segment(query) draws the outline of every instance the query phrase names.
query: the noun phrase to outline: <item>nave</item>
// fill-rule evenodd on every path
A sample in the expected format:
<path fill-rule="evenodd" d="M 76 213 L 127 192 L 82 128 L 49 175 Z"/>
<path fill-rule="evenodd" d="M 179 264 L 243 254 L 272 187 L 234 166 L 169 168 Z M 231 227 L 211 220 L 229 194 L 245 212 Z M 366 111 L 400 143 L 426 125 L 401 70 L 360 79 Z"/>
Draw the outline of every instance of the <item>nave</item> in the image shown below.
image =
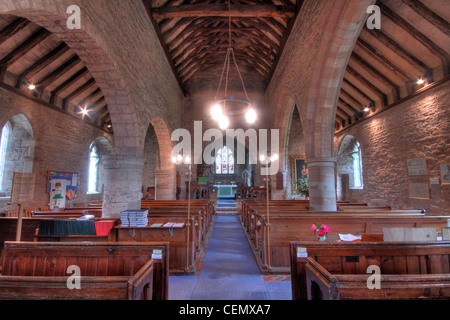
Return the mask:
<path fill-rule="evenodd" d="M 291 281 L 265 281 L 259 270 L 237 215 L 220 215 L 216 217 L 215 223 L 203 263 L 199 274 L 194 276 L 169 276 L 169 300 L 291 300 Z"/>

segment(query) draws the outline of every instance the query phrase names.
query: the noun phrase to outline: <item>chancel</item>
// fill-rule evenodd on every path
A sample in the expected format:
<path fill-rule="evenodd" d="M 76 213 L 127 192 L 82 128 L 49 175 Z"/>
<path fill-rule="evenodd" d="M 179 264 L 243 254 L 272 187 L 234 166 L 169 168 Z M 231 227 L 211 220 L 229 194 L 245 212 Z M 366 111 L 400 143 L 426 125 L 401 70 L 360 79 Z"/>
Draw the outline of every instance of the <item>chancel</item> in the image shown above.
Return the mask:
<path fill-rule="evenodd" d="M 1 0 L 0 9 L 0 299 L 41 300 L 339 300 L 386 300 L 419 299 L 442 300 L 450 298 L 450 107 L 450 4 L 448 0 L 217 0 L 138 0 L 116 1 L 88 0 Z M 175 312 L 213 317 L 217 314 L 269 313 L 270 303 L 229 304 L 224 309 L 184 301 Z M 67 277 L 80 275 L 78 286 L 67 286 Z M 367 285 L 380 276 L 380 286 Z"/>

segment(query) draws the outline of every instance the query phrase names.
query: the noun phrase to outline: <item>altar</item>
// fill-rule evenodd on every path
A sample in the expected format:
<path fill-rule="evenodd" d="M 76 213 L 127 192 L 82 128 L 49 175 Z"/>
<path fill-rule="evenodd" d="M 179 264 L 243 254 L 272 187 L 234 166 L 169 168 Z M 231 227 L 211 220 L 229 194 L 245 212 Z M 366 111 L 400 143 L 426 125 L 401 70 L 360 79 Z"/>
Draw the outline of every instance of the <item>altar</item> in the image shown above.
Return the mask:
<path fill-rule="evenodd" d="M 220 198 L 235 198 L 237 185 L 215 185 L 213 186 L 217 188 L 217 197 Z"/>

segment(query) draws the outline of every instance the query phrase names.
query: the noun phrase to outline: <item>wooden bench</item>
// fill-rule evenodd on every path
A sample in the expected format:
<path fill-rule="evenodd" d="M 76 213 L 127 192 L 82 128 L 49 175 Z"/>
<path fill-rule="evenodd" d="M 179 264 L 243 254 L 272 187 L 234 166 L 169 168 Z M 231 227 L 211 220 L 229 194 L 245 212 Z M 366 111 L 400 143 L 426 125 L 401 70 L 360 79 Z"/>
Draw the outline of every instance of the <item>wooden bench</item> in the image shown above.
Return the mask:
<path fill-rule="evenodd" d="M 22 224 L 21 241 L 27 241 L 31 242 L 40 240 L 39 239 L 37 231 L 39 228 L 41 220 L 46 219 L 73 218 L 77 218 L 81 216 L 77 214 L 72 215 L 53 215 L 34 217 L 26 217 L 22 219 Z M 14 218 L 0 217 L 0 256 L 3 249 L 3 245 L 5 241 L 16 241 L 16 235 L 18 218 Z M 53 241 L 87 241 L 85 240 L 94 241 L 111 241 L 115 238 L 109 233 L 107 236 L 103 237 L 94 236 L 88 237 L 54 237 Z M 108 220 L 114 220 L 109 218 L 96 218 L 95 221 Z"/>
<path fill-rule="evenodd" d="M 329 299 L 333 300 L 354 299 L 450 299 L 450 242 L 398 242 L 394 243 L 386 242 L 382 243 L 346 242 L 290 242 L 290 249 L 292 294 L 293 300 L 318 299 Z M 379 288 L 368 289 L 368 280 L 372 273 L 368 266 L 375 266 L 379 268 L 381 275 Z M 374 284 L 371 278 L 370 283 Z"/>
<path fill-rule="evenodd" d="M 135 243 L 157 241 L 169 242 L 169 252 L 170 256 L 169 267 L 169 271 L 173 274 L 195 274 L 198 270 L 200 259 L 204 251 L 197 250 L 196 246 L 194 226 L 194 221 L 192 217 L 189 227 L 187 224 L 187 218 L 162 217 L 158 218 L 150 218 L 147 227 L 136 227 L 116 226 L 116 242 L 131 242 Z M 182 227 L 170 228 L 172 227 L 151 227 L 155 224 L 161 224 L 163 225 L 169 222 L 181 223 Z"/>
<path fill-rule="evenodd" d="M 439 231 L 448 226 L 450 216 L 428 216 L 421 214 L 414 214 L 410 215 L 406 214 L 393 215 L 392 213 L 383 214 L 377 213 L 353 213 L 337 212 L 333 213 L 327 212 L 309 212 L 295 216 L 271 215 L 269 224 L 266 216 L 258 216 L 260 223 L 256 226 L 254 235 L 246 235 L 252 248 L 261 272 L 268 272 L 273 273 L 289 271 L 289 241 L 313 241 L 317 239 L 310 230 L 311 225 L 319 222 L 325 224 L 331 228 L 331 234 L 337 238 L 338 234 L 349 234 L 358 235 L 374 233 L 383 234 L 383 228 L 394 227 L 428 227 L 435 228 Z"/>
<path fill-rule="evenodd" d="M 123 299 L 168 300 L 168 243 L 114 243 L 42 243 L 20 242 L 5 242 L 2 259 L 2 274 L 0 278 L 0 299 L 45 299 L 58 300 L 67 299 L 106 300 Z M 80 283 L 82 289 L 69 289 L 67 285 L 68 279 L 73 273 L 67 273 L 69 266 L 79 266 L 81 274 Z"/>

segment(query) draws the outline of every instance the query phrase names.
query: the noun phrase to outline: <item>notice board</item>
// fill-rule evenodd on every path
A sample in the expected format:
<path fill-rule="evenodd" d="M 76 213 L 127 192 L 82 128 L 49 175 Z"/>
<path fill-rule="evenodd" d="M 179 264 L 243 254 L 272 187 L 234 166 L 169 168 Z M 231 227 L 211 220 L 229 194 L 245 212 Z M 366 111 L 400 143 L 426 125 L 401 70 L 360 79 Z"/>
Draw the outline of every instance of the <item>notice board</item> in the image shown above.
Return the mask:
<path fill-rule="evenodd" d="M 70 200 L 74 198 L 78 195 L 80 182 L 80 174 L 75 172 L 68 172 L 48 171 L 47 188 L 47 193 L 52 193 L 52 189 L 55 187 L 54 184 L 55 181 L 65 181 L 64 185 L 66 186 L 65 194 L 67 199 Z"/>

